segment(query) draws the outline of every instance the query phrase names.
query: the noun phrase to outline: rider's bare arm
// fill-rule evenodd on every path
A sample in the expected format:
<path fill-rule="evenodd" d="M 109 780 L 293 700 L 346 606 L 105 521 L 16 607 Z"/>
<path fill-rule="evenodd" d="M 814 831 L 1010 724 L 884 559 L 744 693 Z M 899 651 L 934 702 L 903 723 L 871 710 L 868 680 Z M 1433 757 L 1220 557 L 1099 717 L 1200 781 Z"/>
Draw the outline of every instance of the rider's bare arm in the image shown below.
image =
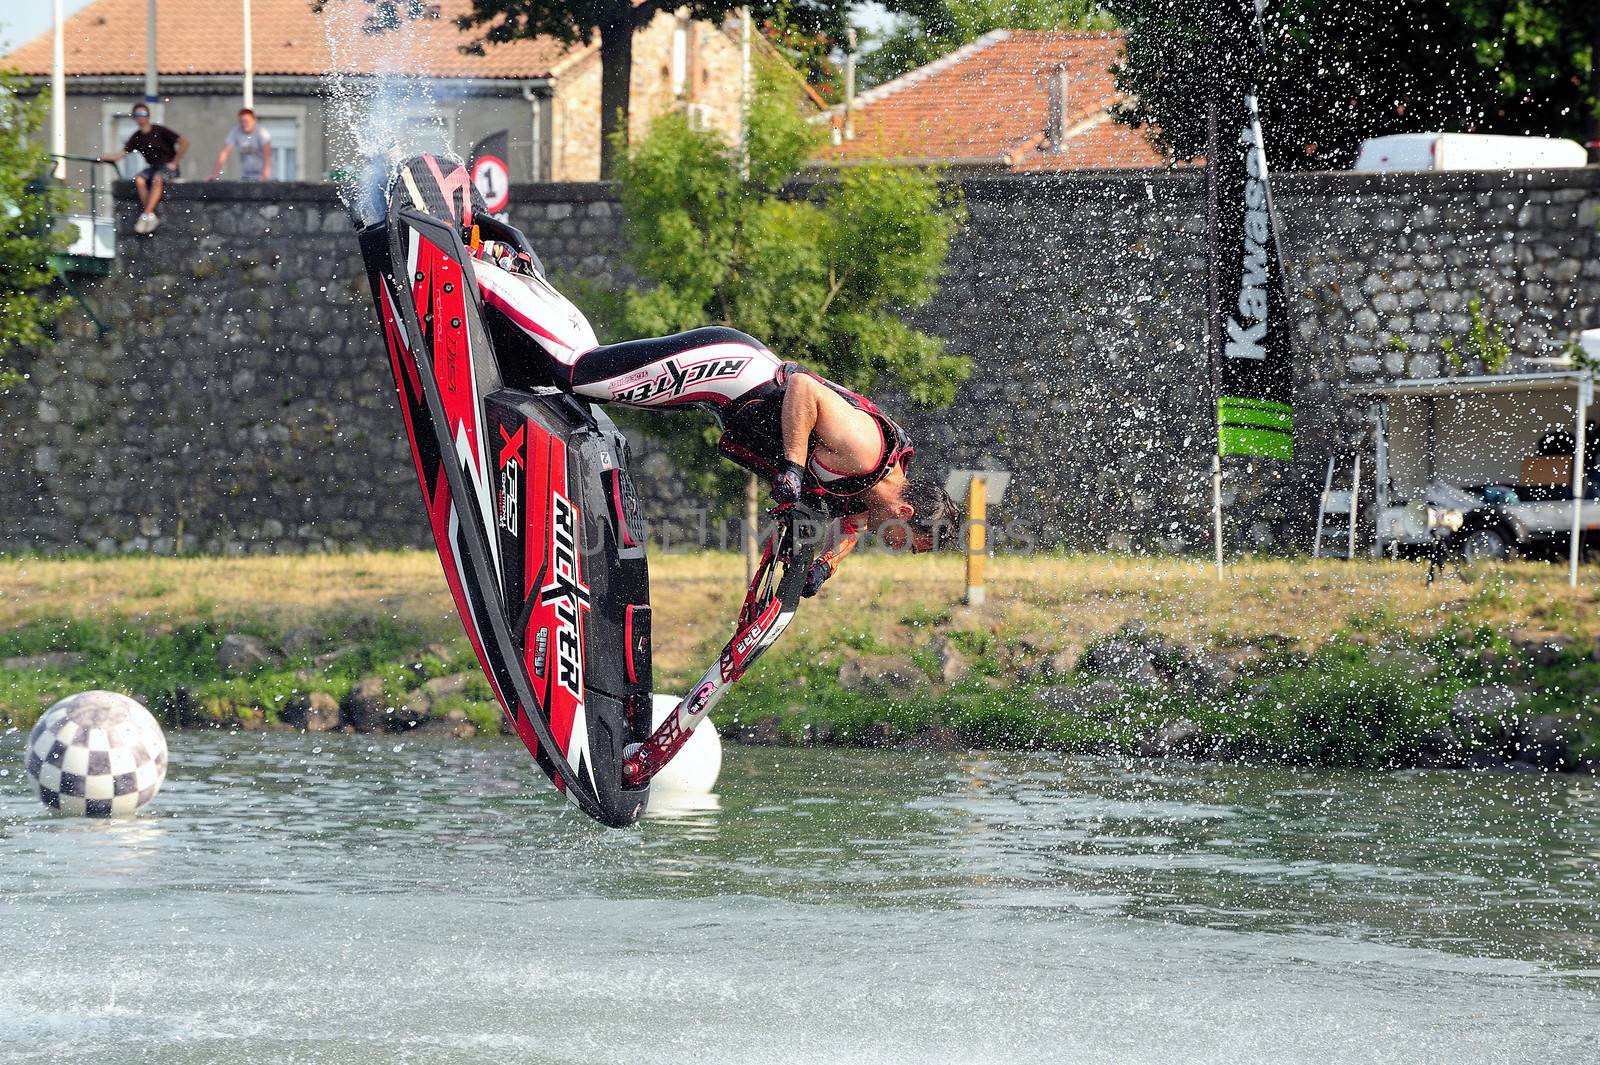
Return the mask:
<path fill-rule="evenodd" d="M 808 374 L 795 374 L 790 379 L 785 392 L 782 414 L 782 434 L 785 458 L 803 466 L 810 456 L 810 442 L 814 437 L 816 458 L 830 468 L 844 474 L 861 473 L 871 469 L 881 456 L 884 440 L 871 417 L 846 401 L 835 392 Z"/>
<path fill-rule="evenodd" d="M 824 390 L 813 377 L 805 374 L 794 374 L 790 379 L 784 393 L 781 415 L 782 442 L 786 459 L 803 467 L 808 458 L 810 436 L 818 423 Z"/>

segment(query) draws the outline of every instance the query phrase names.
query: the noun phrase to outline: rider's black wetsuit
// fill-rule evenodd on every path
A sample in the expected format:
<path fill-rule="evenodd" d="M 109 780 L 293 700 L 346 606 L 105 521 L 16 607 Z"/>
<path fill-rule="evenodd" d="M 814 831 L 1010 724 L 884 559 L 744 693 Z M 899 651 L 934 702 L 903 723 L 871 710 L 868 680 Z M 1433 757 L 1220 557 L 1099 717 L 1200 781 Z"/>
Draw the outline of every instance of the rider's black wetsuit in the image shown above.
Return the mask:
<path fill-rule="evenodd" d="M 851 475 L 830 470 L 816 458 L 812 447 L 802 486 L 815 505 L 844 520 L 846 532 L 860 531 L 851 519 L 865 510 L 860 497 L 913 452 L 904 430 L 863 396 L 790 362 L 783 362 L 751 336 L 728 327 L 706 327 L 668 336 L 572 350 L 537 327 L 537 307 L 519 308 L 521 287 L 512 277 L 495 278 L 480 264 L 477 272 L 487 306 L 498 311 L 512 327 L 496 333 L 511 340 L 532 365 L 541 367 L 557 387 L 588 399 L 646 409 L 700 408 L 714 413 L 723 429 L 718 449 L 733 462 L 770 480 L 781 471 L 785 458 L 780 422 L 785 388 L 795 374 L 809 374 L 873 419 L 883 439 L 879 457 L 869 472 Z"/>

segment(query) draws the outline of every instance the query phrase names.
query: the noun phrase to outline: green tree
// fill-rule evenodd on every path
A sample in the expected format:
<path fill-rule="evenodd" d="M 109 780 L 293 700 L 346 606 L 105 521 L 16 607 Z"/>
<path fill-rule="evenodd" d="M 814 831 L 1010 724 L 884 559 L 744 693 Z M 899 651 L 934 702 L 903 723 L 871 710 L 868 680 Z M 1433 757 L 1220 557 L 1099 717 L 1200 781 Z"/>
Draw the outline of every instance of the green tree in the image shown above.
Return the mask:
<path fill-rule="evenodd" d="M 746 5 L 731 0 L 529 0 L 472 0 L 470 11 L 454 20 L 457 26 L 471 35 L 462 50 L 482 55 L 488 47 L 516 40 L 548 36 L 570 45 L 587 44 L 598 36 L 600 43 L 601 75 L 602 177 L 610 177 L 627 144 L 631 89 L 633 35 L 663 12 L 684 11 L 694 18 L 720 21 Z M 749 5 L 755 20 L 784 26 L 799 34 L 840 40 L 846 23 L 847 0 L 766 0 Z M 374 8 L 365 28 L 377 34 L 395 28 L 410 19 L 439 17 L 438 5 L 427 0 L 366 0 Z M 312 0 L 319 11 L 329 0 Z"/>
<path fill-rule="evenodd" d="M 1182 160 L 1204 153 L 1206 138 L 1206 100 L 1214 91 L 1223 102 L 1238 99 L 1255 78 L 1269 160 L 1280 169 L 1347 168 L 1363 138 L 1394 133 L 1479 128 L 1494 95 L 1489 76 L 1476 59 L 1472 35 L 1459 10 L 1460 0 L 1397 0 L 1383 5 L 1367 0 L 1283 0 L 1267 10 L 1265 62 L 1257 62 L 1252 0 L 1107 0 L 1106 6 L 1127 32 L 1126 58 L 1112 69 L 1128 101 L 1114 110 L 1120 122 L 1149 128 L 1156 143 Z"/>
<path fill-rule="evenodd" d="M 884 166 L 849 167 L 835 180 L 796 190 L 793 184 L 825 131 L 803 119 L 782 74 L 765 69 L 758 75 L 750 123 L 748 174 L 742 177 L 739 153 L 714 133 L 691 130 L 680 115 L 664 114 L 619 165 L 629 261 L 652 285 L 623 293 L 618 319 L 626 336 L 658 335 L 710 324 L 732 325 L 759 338 L 783 359 L 797 361 L 863 391 L 881 384 L 900 389 L 920 404 L 946 405 L 970 372 L 969 359 L 948 352 L 941 340 L 910 327 L 897 312 L 922 306 L 934 295 L 950 242 L 963 217 L 962 205 L 941 188 L 936 171 Z M 698 491 L 730 501 L 743 483 L 743 475 L 714 456 L 715 427 L 673 428 L 654 422 L 647 428 L 664 439 Z"/>
<path fill-rule="evenodd" d="M 1593 0 L 1458 0 L 1458 10 L 1474 40 L 1478 62 L 1492 72 L 1497 91 L 1483 125 L 1494 132 L 1546 134 L 1600 142 L 1600 4 Z"/>
<path fill-rule="evenodd" d="M 64 206 L 62 194 L 46 181 L 52 164 L 47 149 L 33 136 L 48 115 L 49 95 L 21 95 L 22 83 L 14 77 L 0 72 L 0 358 L 20 348 L 39 346 L 48 340 L 48 328 L 63 309 L 65 301 L 45 294 L 54 276 L 50 256 L 63 247 L 63 239 L 54 232 L 54 223 Z M 0 385 L 15 384 L 20 376 L 0 363 Z"/>
<path fill-rule="evenodd" d="M 1056 30 L 1082 30 L 1112 28 L 1115 24 L 1099 0 L 895 0 L 885 6 L 902 15 L 895 25 L 879 39 L 877 46 L 862 56 L 857 70 L 863 88 L 893 79 L 917 67 L 927 64 L 995 29 Z"/>

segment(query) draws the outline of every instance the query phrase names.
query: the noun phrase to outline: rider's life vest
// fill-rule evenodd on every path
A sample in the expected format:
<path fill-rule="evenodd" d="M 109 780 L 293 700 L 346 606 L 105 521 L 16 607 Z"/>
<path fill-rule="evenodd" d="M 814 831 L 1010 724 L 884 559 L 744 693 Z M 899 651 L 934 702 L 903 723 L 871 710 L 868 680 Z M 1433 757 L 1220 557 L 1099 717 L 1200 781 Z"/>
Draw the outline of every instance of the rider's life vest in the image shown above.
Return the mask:
<path fill-rule="evenodd" d="M 865 473 L 849 475 L 832 474 L 813 459 L 806 467 L 802 486 L 813 502 L 835 517 L 849 516 L 866 510 L 859 497 L 882 480 L 897 463 L 908 462 L 914 450 L 905 430 L 878 409 L 871 400 L 794 363 L 785 363 L 771 381 L 758 387 L 729 406 L 721 415 L 723 431 L 717 448 L 733 462 L 769 480 L 780 473 L 784 454 L 781 421 L 783 400 L 789 378 L 796 373 L 807 373 L 859 410 L 871 416 L 881 432 L 883 445 L 878 461 Z"/>

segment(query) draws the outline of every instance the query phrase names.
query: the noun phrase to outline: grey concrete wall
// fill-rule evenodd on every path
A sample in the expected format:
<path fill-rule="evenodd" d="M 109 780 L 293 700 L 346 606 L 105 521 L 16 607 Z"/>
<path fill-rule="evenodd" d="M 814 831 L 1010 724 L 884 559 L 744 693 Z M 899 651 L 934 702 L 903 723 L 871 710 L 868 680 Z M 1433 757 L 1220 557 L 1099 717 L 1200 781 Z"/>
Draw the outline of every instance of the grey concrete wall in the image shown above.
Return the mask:
<path fill-rule="evenodd" d="M 161 230 L 148 240 L 130 235 L 132 204 L 124 200 L 119 260 L 111 277 L 79 284 L 115 333 L 100 341 L 83 314 L 69 313 L 59 345 L 20 360 L 31 379 L 0 399 L 0 542 L 13 549 L 170 550 L 181 522 L 186 545 L 216 550 L 280 550 L 417 543 L 423 536 L 387 373 L 350 227 L 325 186 L 178 186 Z M 1035 544 L 1194 549 L 1208 536 L 1210 421 L 1204 371 L 1201 284 L 1204 261 L 1196 175 L 1082 176 L 968 179 L 968 223 L 955 243 L 939 296 L 911 317 L 973 359 L 976 372 L 948 411 L 915 411 L 882 394 L 910 423 L 924 468 L 1000 465 L 1017 473 L 1001 516 Z M 1465 303 L 1479 294 L 1489 317 L 1507 324 L 1519 354 L 1550 354 L 1580 327 L 1600 325 L 1600 170 L 1532 174 L 1308 175 L 1280 180 L 1299 340 L 1297 461 L 1229 468 L 1229 543 L 1282 550 L 1306 546 L 1327 449 L 1359 429 L 1361 416 L 1337 391 L 1345 381 L 1437 369 L 1440 339 L 1466 330 Z M 619 209 L 603 185 L 520 187 L 513 215 L 554 269 L 614 284 L 623 280 Z M 677 541 L 700 534 L 693 501 L 684 496 L 661 455 L 644 450 L 637 462 L 649 515 Z"/>

